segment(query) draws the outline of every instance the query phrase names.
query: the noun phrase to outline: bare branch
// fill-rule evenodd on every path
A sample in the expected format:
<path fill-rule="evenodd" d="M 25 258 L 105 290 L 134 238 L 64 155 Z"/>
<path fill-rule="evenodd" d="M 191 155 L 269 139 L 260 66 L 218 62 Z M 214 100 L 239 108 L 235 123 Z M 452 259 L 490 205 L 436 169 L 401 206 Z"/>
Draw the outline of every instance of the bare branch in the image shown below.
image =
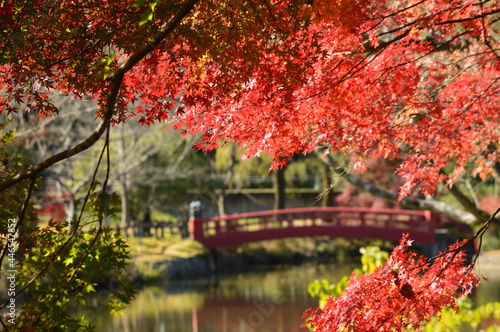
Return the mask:
<path fill-rule="evenodd" d="M 404 197 L 400 202 L 397 194 L 388 192 L 380 188 L 370 184 L 349 173 L 345 168 L 338 164 L 330 154 L 324 155 L 323 151 L 318 148 L 315 151 L 322 161 L 330 167 L 333 171 L 341 176 L 352 185 L 375 196 L 405 208 L 420 210 L 428 210 L 445 215 L 453 219 L 468 225 L 472 225 L 477 223 L 477 217 L 469 211 L 458 209 L 455 207 L 434 199 L 420 199 Z"/>

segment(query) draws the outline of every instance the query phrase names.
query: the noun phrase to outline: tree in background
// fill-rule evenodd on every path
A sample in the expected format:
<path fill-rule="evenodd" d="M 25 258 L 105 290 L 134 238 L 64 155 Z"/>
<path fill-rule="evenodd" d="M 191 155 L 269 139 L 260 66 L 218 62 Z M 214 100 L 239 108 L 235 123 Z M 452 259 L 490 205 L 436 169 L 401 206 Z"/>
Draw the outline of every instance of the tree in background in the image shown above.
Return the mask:
<path fill-rule="evenodd" d="M 182 198 L 186 199 L 187 190 L 194 190 L 202 185 L 204 176 L 209 172 L 207 164 L 192 147 L 197 140 L 195 136 L 184 138 L 174 130 L 166 131 L 168 124 L 156 124 L 144 131 L 138 123 L 126 123 L 111 132 L 111 149 L 117 153 L 111 153 L 111 162 L 110 183 L 114 184 L 114 189 L 121 194 L 121 222 L 120 227 L 128 227 L 134 222 L 143 222 L 152 207 L 168 212 L 168 207 L 174 200 L 177 204 Z M 189 186 L 181 183 L 197 177 L 199 185 L 193 180 Z M 173 205 L 171 210 L 175 210 Z"/>
<path fill-rule="evenodd" d="M 286 189 L 307 189 L 319 192 L 317 199 L 322 201 L 322 205 L 326 206 L 333 203 L 332 197 L 328 193 L 321 193 L 322 189 L 331 187 L 331 171 L 314 155 L 294 155 L 288 162 L 285 168 L 270 170 L 272 163 L 272 158 L 265 153 L 244 162 L 238 162 L 244 153 L 245 149 L 235 150 L 234 144 L 230 143 L 219 147 L 215 151 L 215 156 L 211 157 L 215 176 L 221 179 L 219 184 L 221 196 L 225 190 L 221 188 L 227 188 L 237 192 L 242 192 L 257 204 L 261 201 L 245 189 L 259 190 L 274 194 L 274 200 L 273 205 L 275 209 L 287 207 L 286 201 L 291 195 Z M 315 203 L 312 199 L 307 205 Z M 220 195 L 217 201 L 221 202 Z"/>
<path fill-rule="evenodd" d="M 484 180 L 495 171 L 498 160 L 499 44 L 496 39 L 500 3 L 493 1 L 397 1 L 387 0 L 208 1 L 196 0 L 176 1 L 114 0 L 80 3 L 61 1 L 14 0 L 0 3 L 0 87 L 0 111 L 10 113 L 36 109 L 40 116 L 62 116 L 65 112 L 52 101 L 54 94 L 94 99 L 97 105 L 95 113 L 101 120 L 89 136 L 76 144 L 24 169 L 17 167 L 19 159 L 4 149 L 0 187 L 3 209 L 7 216 L 16 216 L 15 229 L 26 239 L 20 260 L 26 284 L 16 296 L 29 287 L 37 289 L 49 270 L 58 278 L 56 284 L 82 291 L 80 299 L 92 290 L 89 279 L 78 279 L 102 254 L 94 250 L 106 248 L 107 270 L 93 269 L 96 274 L 123 269 L 123 245 L 103 224 L 103 217 L 111 212 L 107 204 L 117 198 L 108 194 L 110 125 L 119 125 L 134 116 L 144 125 L 169 119 L 185 134 L 203 134 L 202 148 L 213 149 L 226 140 L 246 149 L 245 159 L 266 151 L 273 157 L 273 167 L 282 167 L 293 154 L 317 151 L 332 168 L 357 185 L 408 207 L 431 209 L 468 223 L 494 222 L 453 184 L 461 175 L 472 174 Z M 96 165 L 107 164 L 102 181 L 98 181 L 95 170 L 85 202 L 91 202 L 95 213 L 90 222 L 82 223 L 82 212 L 75 220 L 74 231 L 31 229 L 30 201 L 38 176 L 48 168 L 89 148 L 105 133 L 105 143 Z M 363 169 L 369 157 L 401 159 L 397 170 L 405 181 L 398 194 L 389 193 L 348 175 L 334 159 L 336 151 L 358 156 L 352 167 Z M 48 284 L 26 308 L 21 328 L 32 328 L 39 317 L 50 317 L 43 322 L 48 330 L 64 325 L 68 298 Z M 446 183 L 463 208 L 462 212 L 441 202 L 406 198 L 414 189 L 432 196 L 438 183 Z M 2 137 L 3 146 L 10 142 L 12 134 L 7 131 Z M 461 269 L 458 279 L 468 280 L 469 276 Z M 130 293 L 125 291 L 118 299 L 129 300 Z M 68 275 L 60 263 L 73 269 Z M 70 255 L 58 261 L 63 253 Z"/>
<path fill-rule="evenodd" d="M 21 153 L 27 157 L 23 160 L 25 165 L 31 165 L 39 163 L 60 151 L 68 149 L 76 141 L 84 139 L 92 132 L 96 122 L 93 116 L 95 109 L 95 103 L 87 100 L 76 101 L 71 99 L 65 98 L 61 95 L 51 97 L 56 106 L 68 110 L 59 117 L 48 117 L 40 118 L 37 114 L 38 109 L 30 109 L 9 117 L 12 122 L 8 125 L 12 128 L 16 128 L 16 139 L 12 149 L 13 154 Z M 41 212 L 52 211 L 60 216 L 59 220 L 75 220 L 77 211 L 77 202 L 85 197 L 85 191 L 91 180 L 93 166 L 89 167 L 84 173 L 75 175 L 75 161 L 73 157 L 58 164 L 42 173 L 42 180 L 34 194 L 34 200 Z M 2 113 L 2 123 L 7 121 L 7 114 Z M 90 161 L 95 166 L 97 157 Z"/>

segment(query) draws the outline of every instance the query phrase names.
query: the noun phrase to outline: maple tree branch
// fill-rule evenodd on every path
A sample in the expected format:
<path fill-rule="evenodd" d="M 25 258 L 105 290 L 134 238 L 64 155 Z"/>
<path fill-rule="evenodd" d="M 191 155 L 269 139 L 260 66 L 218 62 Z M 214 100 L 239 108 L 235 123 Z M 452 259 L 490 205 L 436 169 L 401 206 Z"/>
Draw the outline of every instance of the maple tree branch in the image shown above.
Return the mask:
<path fill-rule="evenodd" d="M 482 17 L 483 35 L 484 42 L 492 53 L 493 53 L 498 60 L 500 60 L 500 56 L 494 50 L 492 46 L 486 33 L 486 28 L 485 17 Z M 484 6 L 483 2 L 480 2 L 481 13 L 484 14 Z"/>
<path fill-rule="evenodd" d="M 272 9 L 270 5 L 267 1 L 268 0 L 262 0 L 262 1 L 264 4 L 266 8 L 269 13 L 270 16 L 273 21 L 273 23 L 276 23 L 276 19 Z"/>
<path fill-rule="evenodd" d="M 146 45 L 131 55 L 123 65 L 119 67 L 115 74 L 109 76 L 107 79 L 113 81 L 119 77 L 124 75 L 128 71 L 134 67 L 137 63 L 150 53 L 173 31 L 190 12 L 194 7 L 199 0 L 190 0 L 185 2 L 183 6 L 166 26 L 161 29 L 155 36 L 148 41 Z"/>
<path fill-rule="evenodd" d="M 460 23 L 478 19 L 484 19 L 484 18 L 494 14 L 500 13 L 500 9 L 496 9 L 498 10 L 494 10 L 487 12 L 483 12 L 482 14 L 466 18 L 461 19 L 457 19 L 453 20 L 443 21 L 435 23 L 435 25 L 442 25 L 456 23 Z"/>
<path fill-rule="evenodd" d="M 397 15 L 408 10 L 421 4 L 425 2 L 427 0 L 421 0 L 421 1 L 397 11 L 387 15 L 381 17 L 378 22 L 369 29 L 363 32 L 362 34 L 365 34 L 374 29 L 384 21 L 385 19 L 396 16 Z"/>
<path fill-rule="evenodd" d="M 72 54 L 64 57 L 49 64 L 44 67 L 44 70 L 47 70 L 57 65 L 58 64 L 62 63 L 71 59 L 73 59 L 91 50 L 91 48 L 92 47 L 88 46 L 79 51 Z M 100 43 L 98 41 L 95 45 L 91 45 L 94 46 Z"/>
<path fill-rule="evenodd" d="M 379 77 L 373 80 L 374 83 L 377 79 L 378 79 L 385 73 L 386 73 L 390 70 L 416 62 L 433 54 L 434 53 L 442 50 L 449 46 L 451 42 L 470 32 L 471 32 L 471 30 L 467 30 L 455 36 L 454 37 L 438 45 L 428 52 L 417 57 L 413 59 L 400 63 L 392 65 L 388 67 L 377 70 L 375 71 L 381 71 L 382 73 Z M 391 41 L 387 43 L 391 43 L 394 41 Z M 457 78 L 460 75 L 456 75 Z"/>
<path fill-rule="evenodd" d="M 418 2 L 402 9 L 391 13 L 391 14 L 386 15 L 381 18 L 383 19 L 387 19 L 385 18 L 393 17 L 408 10 L 413 8 L 414 7 L 418 6 L 423 3 L 427 1 L 428 0 L 422 0 Z"/>
<path fill-rule="evenodd" d="M 474 235 L 474 236 L 468 239 L 461 245 L 453 250 L 447 251 L 435 256 L 428 259 L 426 263 L 416 267 L 422 267 L 420 266 L 431 264 L 435 260 L 448 254 L 453 252 L 454 254 L 450 261 L 451 262 L 457 254 L 465 248 L 474 243 L 472 242 L 479 238 L 479 245 L 477 248 L 477 252 L 475 253 L 475 257 L 472 263 L 469 267 L 470 270 L 476 265 L 481 249 L 482 241 L 482 237 L 488 229 L 495 218 L 500 211 L 500 206 L 483 224 L 480 228 Z M 429 283 L 431 283 L 448 267 L 446 267 L 440 271 L 440 273 Z"/>
<path fill-rule="evenodd" d="M 470 199 L 460 190 L 456 184 L 450 186 L 446 186 L 448 190 L 462 206 L 476 217 L 478 221 L 485 221 L 489 219 L 490 215 L 486 212 L 478 208 L 476 204 Z M 445 174 L 444 170 L 439 173 Z"/>
<path fill-rule="evenodd" d="M 76 231 L 74 231 L 73 231 L 65 242 L 61 246 L 53 255 L 45 266 L 27 282 L 23 286 L 22 288 L 17 291 L 15 297 L 17 297 L 29 288 L 32 283 L 43 275 L 57 259 L 62 251 L 69 245 L 76 235 Z M 80 226 L 81 221 L 83 217 L 83 213 L 86 205 L 90 198 L 92 191 L 93 185 L 96 181 L 98 172 L 104 153 L 109 146 L 109 136 L 107 136 L 107 140 L 104 145 L 102 150 L 98 161 L 93 173 L 92 177 L 91 184 L 88 188 L 87 193 L 82 205 L 79 216 L 76 220 L 75 225 L 73 226 L 75 230 L 77 230 Z M 0 309 L 4 308 L 8 303 L 8 301 L 1 305 Z M 109 132 L 110 127 L 109 123 L 106 129 Z M 109 176 L 109 168 L 105 176 Z M 32 183 L 34 183 L 34 178 L 31 179 Z M 104 186 L 107 184 L 105 182 Z M 25 204 L 27 204 L 27 200 Z M 108 161 L 109 164 L 109 158 Z"/>
<path fill-rule="evenodd" d="M 10 47 L 12 36 L 15 34 L 20 22 L 21 22 L 22 16 L 22 14 L 25 8 L 28 3 L 28 0 L 25 0 L 25 1 L 21 8 L 20 9 L 19 8 L 18 15 L 14 28 L 11 30 L 10 35 L 8 39 L 5 43 L 0 53 L 0 58 L 1 60 L 4 56 L 5 52 L 6 52 L 8 47 Z M 3 6 L 3 1 L 2 4 Z"/>
<path fill-rule="evenodd" d="M 375 60 L 390 43 L 388 43 L 385 45 L 383 45 L 376 49 L 370 51 L 355 65 L 350 68 L 348 72 L 344 74 L 341 78 L 338 79 L 336 83 L 337 85 L 346 81 L 353 76 L 365 68 Z M 320 95 L 324 95 L 327 92 L 333 89 L 333 87 L 311 95 L 305 98 L 298 99 L 293 101 L 296 102 L 315 97 Z M 341 60 L 335 67 L 331 69 L 332 72 L 340 66 L 344 60 Z M 354 54 L 351 52 L 340 52 L 333 55 L 348 54 Z M 391 43 L 394 41 L 404 37 L 397 37 L 391 41 Z M 371 58 L 368 62 L 364 63 L 366 59 Z"/>
<path fill-rule="evenodd" d="M 74 271 L 76 271 L 80 269 L 86 261 L 91 249 L 95 244 L 97 240 L 100 236 L 103 230 L 102 223 L 105 214 L 100 214 L 98 217 L 98 227 L 96 233 L 94 237 L 87 247 L 82 256 L 78 264 L 74 267 Z M 102 186 L 101 193 L 106 193 L 109 178 L 110 170 L 109 136 L 110 130 L 110 124 L 106 129 L 106 136 L 104 145 L 103 150 L 101 154 L 101 161 L 105 151 L 106 152 L 107 166 L 104 182 Z M 75 272 L 71 276 L 62 287 L 64 289 L 68 289 L 69 285 L 74 281 L 78 274 Z M 75 236 L 77 228 L 75 228 L 75 231 L 70 235 L 70 239 L 66 242 L 63 247 L 69 244 L 71 239 Z M 95 183 L 97 173 L 99 168 L 100 162 L 99 163 L 95 170 L 94 174 L 93 183 Z M 55 299 L 60 299 L 63 295 L 62 291 L 55 296 Z M 87 200 L 90 196 L 92 186 L 90 186 L 87 196 Z M 40 315 L 45 314 L 42 310 L 35 319 L 38 320 Z M 80 217 L 76 224 L 79 225 L 83 214 L 80 214 Z M 55 258 L 59 257 L 59 252 L 62 252 L 62 247 L 56 256 L 55 254 L 54 257 Z M 52 263 L 51 261 L 47 266 L 48 268 Z M 80 212 L 83 212 L 84 208 L 83 206 Z"/>
<path fill-rule="evenodd" d="M 423 21 L 424 19 L 431 20 L 440 13 L 435 13 L 434 15 L 426 17 L 420 17 L 415 20 L 403 25 L 390 30 L 384 32 L 377 35 L 379 37 L 389 34 L 395 33 L 402 30 L 409 29 L 401 34 L 406 34 L 410 32 L 412 27 L 414 28 L 416 24 Z M 456 23 L 460 23 L 478 19 L 484 19 L 484 18 L 497 13 L 500 12 L 500 9 L 494 10 L 487 12 L 483 12 L 482 14 L 466 18 L 454 20 L 443 21 L 434 23 L 436 26 Z M 389 44 L 397 40 L 395 40 L 388 42 Z"/>
<path fill-rule="evenodd" d="M 16 175 L 0 184 L 0 192 L 26 179 L 33 178 L 37 176 L 40 172 L 48 168 L 54 164 L 78 154 L 94 145 L 104 132 L 110 123 L 114 112 L 114 108 L 124 76 L 131 69 L 141 60 L 155 49 L 181 22 L 191 11 L 199 0 L 189 0 L 183 5 L 172 19 L 143 47 L 131 55 L 124 64 L 119 67 L 107 80 L 111 82 L 102 121 L 98 125 L 93 133 L 87 139 L 73 147 L 59 153 L 34 166 L 27 171 Z"/>
<path fill-rule="evenodd" d="M 2 318 L 0 318 L 0 323 L 4 329 L 4 331 L 9 332 L 10 330 L 5 324 Z"/>
<path fill-rule="evenodd" d="M 387 191 L 366 182 L 348 172 L 345 168 L 338 164 L 336 160 L 330 154 L 324 155 L 324 151 L 318 147 L 315 151 L 319 158 L 335 172 L 352 185 L 375 196 L 405 208 L 420 210 L 427 210 L 442 214 L 465 224 L 470 225 L 477 223 L 477 217 L 469 211 L 459 209 L 446 203 L 433 199 L 421 199 L 405 197 L 400 201 L 398 201 L 398 195 Z"/>
<path fill-rule="evenodd" d="M 17 233 L 20 227 L 24 220 L 29 203 L 34 190 L 35 184 L 36 182 L 34 178 L 32 178 L 29 184 L 25 199 L 20 213 L 14 229 L 13 234 Z M 0 258 L 0 272 L 2 269 L 2 264 L 6 254 L 7 254 L 9 247 L 8 245 L 5 245 L 2 251 Z M 0 309 L 4 307 L 2 306 Z"/>
<path fill-rule="evenodd" d="M 405 37 L 411 31 L 409 30 L 387 42 L 379 44 L 379 47 L 370 49 L 365 46 L 368 52 L 364 56 L 358 63 L 350 68 L 348 72 L 338 79 L 336 83 L 337 85 L 346 81 L 365 68 L 369 65 L 391 44 Z M 334 87 L 327 89 L 300 99 L 293 100 L 293 102 L 298 102 L 325 94 L 329 91 Z M 331 55 L 359 54 L 358 52 L 338 52 Z M 329 71 L 334 72 L 345 60 L 341 60 L 341 61 Z M 368 58 L 372 57 L 369 61 L 365 63 L 365 60 L 370 59 Z"/>

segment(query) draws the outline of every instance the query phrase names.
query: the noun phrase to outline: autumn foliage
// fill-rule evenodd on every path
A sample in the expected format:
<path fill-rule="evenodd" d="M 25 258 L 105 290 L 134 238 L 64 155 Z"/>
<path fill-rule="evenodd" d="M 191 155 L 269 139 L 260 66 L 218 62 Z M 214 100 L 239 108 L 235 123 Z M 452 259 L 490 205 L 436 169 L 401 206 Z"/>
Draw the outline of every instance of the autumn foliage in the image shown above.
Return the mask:
<path fill-rule="evenodd" d="M 438 314 L 445 307 L 449 307 L 459 310 L 456 301 L 460 296 L 469 294 L 478 281 L 474 270 L 465 263 L 464 253 L 460 250 L 465 242 L 457 243 L 449 247 L 447 252 L 430 261 L 410 249 L 412 242 L 406 234 L 400 242 L 399 246 L 394 249 L 389 259 L 383 267 L 379 267 L 375 272 L 359 275 L 353 274 L 344 292 L 337 298 L 331 297 L 323 309 L 308 310 L 303 317 L 308 319 L 302 326 L 309 324 L 312 331 L 402 331 L 412 328 L 417 330 L 421 323 L 428 321 L 432 316 Z"/>
<path fill-rule="evenodd" d="M 432 193 L 438 181 L 453 181 L 466 171 L 486 178 L 499 158 L 496 146 L 499 138 L 499 80 L 500 76 L 498 18 L 500 3 L 496 1 L 457 0 L 386 0 L 204 1 L 107 0 L 81 3 L 70 1 L 2 1 L 0 23 L 5 30 L 0 39 L 0 86 L 3 90 L 0 100 L 0 111 L 35 110 L 43 116 L 57 111 L 50 94 L 59 92 L 97 99 L 100 109 L 96 113 L 117 123 L 133 116 L 144 124 L 167 120 L 186 133 L 204 135 L 204 148 L 213 148 L 222 141 L 231 140 L 248 149 L 247 158 L 265 151 L 274 157 L 274 166 L 278 166 L 295 153 L 308 153 L 320 145 L 330 152 L 342 151 L 359 155 L 357 166 L 363 168 L 367 156 L 402 158 L 398 171 L 405 179 L 400 193 L 405 196 L 417 187 L 425 194 Z M 448 175 L 439 171 L 451 162 L 455 170 Z"/>
<path fill-rule="evenodd" d="M 357 157 L 352 166 L 362 170 L 370 157 L 394 159 L 398 165 L 397 171 L 404 181 L 400 190 L 400 198 L 417 189 L 431 195 L 440 181 L 451 184 L 466 172 L 483 179 L 491 174 L 499 160 L 498 145 L 500 138 L 500 35 L 498 30 L 500 2 L 487 0 L 184 0 L 123 0 L 77 1 L 12 0 L 0 2 L 0 113 L 32 112 L 44 117 L 62 113 L 51 97 L 58 94 L 97 101 L 96 115 L 102 121 L 86 140 L 20 173 L 1 172 L 0 193 L 31 178 L 31 189 L 38 175 L 59 161 L 69 158 L 92 146 L 111 125 L 134 119 L 144 125 L 166 120 L 185 134 L 201 134 L 204 140 L 200 148 L 211 149 L 226 141 L 233 141 L 246 148 L 246 159 L 267 151 L 273 158 L 275 167 L 283 165 L 292 154 L 311 152 L 319 147 L 326 153 L 343 152 Z M 386 266 L 369 275 L 353 278 L 345 294 L 331 301 L 321 313 L 313 312 L 311 321 L 317 330 L 331 330 L 336 326 L 360 330 L 400 328 L 426 320 L 444 305 L 453 305 L 455 296 L 469 292 L 475 283 L 474 273 L 462 265 L 462 256 L 452 251 L 428 264 L 408 249 L 410 242 L 405 239 L 394 252 Z M 442 171 L 451 164 L 451 172 Z"/>

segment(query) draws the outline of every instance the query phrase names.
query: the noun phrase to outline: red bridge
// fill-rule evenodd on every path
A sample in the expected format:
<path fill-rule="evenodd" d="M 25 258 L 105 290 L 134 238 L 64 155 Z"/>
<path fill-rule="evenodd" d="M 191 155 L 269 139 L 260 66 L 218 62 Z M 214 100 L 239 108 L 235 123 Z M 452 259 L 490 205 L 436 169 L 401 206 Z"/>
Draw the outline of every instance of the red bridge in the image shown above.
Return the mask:
<path fill-rule="evenodd" d="M 191 218 L 189 223 L 191 238 L 203 243 L 206 247 L 211 249 L 258 241 L 296 237 L 325 236 L 333 237 L 381 239 L 394 241 L 398 241 L 404 233 L 409 233 L 409 237 L 417 243 L 426 244 L 436 242 L 435 229 L 442 226 L 444 222 L 451 223 L 460 228 L 462 232 L 471 233 L 470 229 L 466 226 L 450 219 L 445 220 L 438 215 L 427 211 L 333 207 L 321 207 L 319 208 L 298 208 L 247 213 L 212 218 L 207 220 L 200 218 Z"/>

